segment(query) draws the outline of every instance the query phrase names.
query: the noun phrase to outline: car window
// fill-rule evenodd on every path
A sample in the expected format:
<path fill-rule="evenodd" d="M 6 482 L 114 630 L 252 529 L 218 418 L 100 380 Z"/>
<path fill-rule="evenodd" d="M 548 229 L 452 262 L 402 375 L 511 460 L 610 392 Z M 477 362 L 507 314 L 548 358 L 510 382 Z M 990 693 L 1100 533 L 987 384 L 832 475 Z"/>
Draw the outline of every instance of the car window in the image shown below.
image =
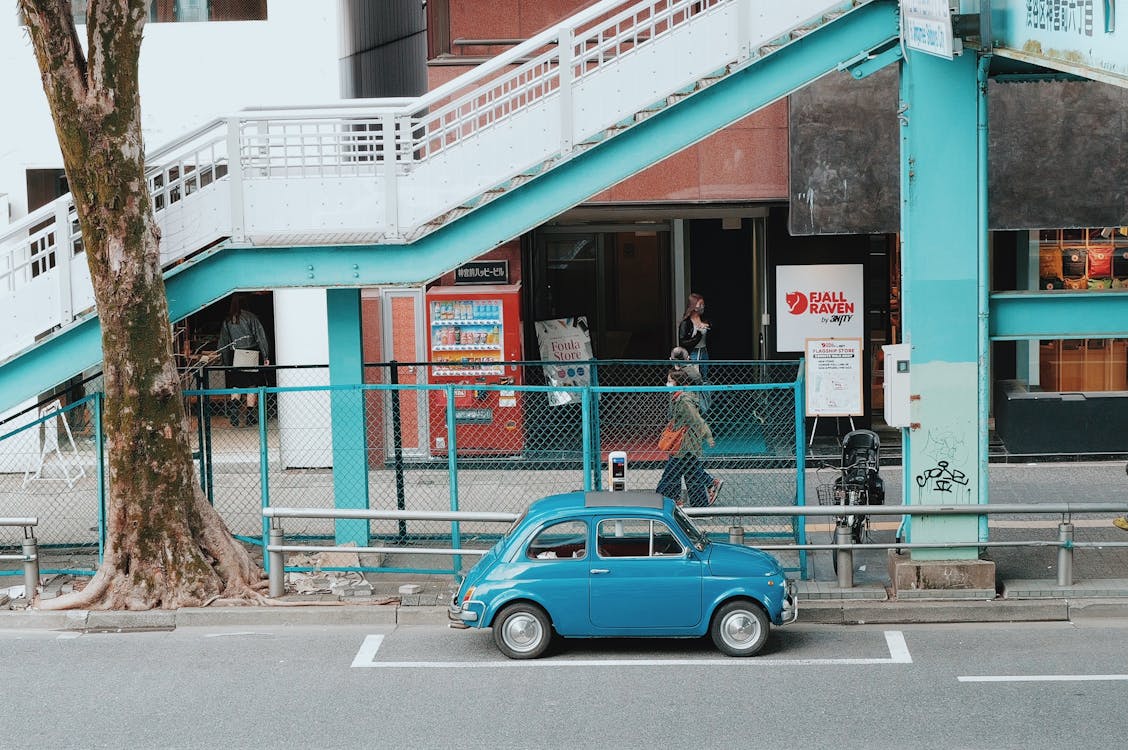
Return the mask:
<path fill-rule="evenodd" d="M 683 547 L 669 528 L 662 522 L 630 518 L 625 519 L 610 519 L 599 522 L 597 536 L 597 550 L 600 557 L 645 557 L 679 555 L 683 553 Z"/>
<path fill-rule="evenodd" d="M 539 559 L 582 558 L 586 556 L 587 526 L 586 522 L 573 520 L 551 524 L 537 533 L 530 543 L 526 551 L 526 556 L 530 559 Z"/>

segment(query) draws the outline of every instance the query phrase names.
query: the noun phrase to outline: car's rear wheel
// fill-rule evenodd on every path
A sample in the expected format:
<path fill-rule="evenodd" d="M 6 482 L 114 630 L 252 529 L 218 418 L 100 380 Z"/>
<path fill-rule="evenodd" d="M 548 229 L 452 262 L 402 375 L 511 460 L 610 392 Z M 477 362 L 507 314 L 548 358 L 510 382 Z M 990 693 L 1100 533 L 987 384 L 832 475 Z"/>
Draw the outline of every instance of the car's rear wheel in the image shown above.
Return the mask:
<path fill-rule="evenodd" d="M 749 601 L 738 600 L 729 602 L 721 607 L 714 616 L 711 628 L 711 636 L 717 648 L 724 654 L 737 657 L 754 655 L 760 651 L 767 639 L 770 627 L 770 622 L 764 610 L 756 604 Z"/>
<path fill-rule="evenodd" d="M 546 652 L 552 641 L 552 626 L 547 614 L 538 606 L 521 601 L 507 606 L 498 615 L 493 626 L 494 640 L 501 653 L 512 659 L 531 659 L 540 657 Z"/>

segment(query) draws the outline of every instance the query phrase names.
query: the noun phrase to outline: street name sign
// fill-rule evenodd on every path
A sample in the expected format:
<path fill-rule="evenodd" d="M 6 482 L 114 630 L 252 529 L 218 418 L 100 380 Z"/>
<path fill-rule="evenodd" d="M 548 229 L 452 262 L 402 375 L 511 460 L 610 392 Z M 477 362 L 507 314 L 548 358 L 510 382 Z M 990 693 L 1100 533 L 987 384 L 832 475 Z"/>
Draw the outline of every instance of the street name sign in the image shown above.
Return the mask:
<path fill-rule="evenodd" d="M 901 0 L 902 38 L 905 47 L 948 59 L 953 59 L 955 54 L 955 45 L 949 0 Z"/>

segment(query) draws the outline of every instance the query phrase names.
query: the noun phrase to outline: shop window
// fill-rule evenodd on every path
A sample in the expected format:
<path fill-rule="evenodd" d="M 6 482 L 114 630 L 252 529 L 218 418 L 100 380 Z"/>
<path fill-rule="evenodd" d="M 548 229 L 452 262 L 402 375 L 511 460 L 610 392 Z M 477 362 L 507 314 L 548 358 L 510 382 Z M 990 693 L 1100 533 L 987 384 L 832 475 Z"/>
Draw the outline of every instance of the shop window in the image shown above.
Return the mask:
<path fill-rule="evenodd" d="M 1099 292 L 1108 289 L 1128 289 L 1128 227 L 1115 228 L 1065 229 L 1040 230 L 1038 234 L 1039 288 L 1043 290 L 1070 290 Z M 1042 390 L 1056 392 L 1128 391 L 1128 339 L 1056 339 L 1041 341 L 1039 347 L 1039 382 Z"/>

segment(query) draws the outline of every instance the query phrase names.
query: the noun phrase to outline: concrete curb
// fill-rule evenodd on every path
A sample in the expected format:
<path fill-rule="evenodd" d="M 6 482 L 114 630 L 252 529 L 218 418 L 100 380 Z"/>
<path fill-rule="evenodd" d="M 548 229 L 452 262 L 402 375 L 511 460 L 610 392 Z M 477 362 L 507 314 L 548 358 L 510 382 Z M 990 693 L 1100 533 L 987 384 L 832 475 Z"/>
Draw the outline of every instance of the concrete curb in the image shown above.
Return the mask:
<path fill-rule="evenodd" d="M 800 602 L 798 622 L 841 624 L 913 624 L 935 623 L 1068 621 L 1069 617 L 1069 605 L 1063 600 L 949 600 L 875 601 L 820 601 Z"/>

